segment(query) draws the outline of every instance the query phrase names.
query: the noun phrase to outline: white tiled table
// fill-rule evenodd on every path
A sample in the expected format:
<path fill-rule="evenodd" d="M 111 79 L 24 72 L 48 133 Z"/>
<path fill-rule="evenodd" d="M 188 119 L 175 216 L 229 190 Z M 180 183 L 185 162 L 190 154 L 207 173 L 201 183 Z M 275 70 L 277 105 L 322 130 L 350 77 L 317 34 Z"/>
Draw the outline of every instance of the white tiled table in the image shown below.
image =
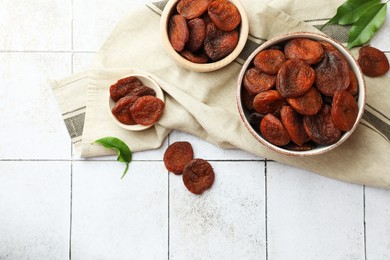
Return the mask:
<path fill-rule="evenodd" d="M 47 80 L 61 78 L 84 69 L 91 63 L 95 53 L 120 17 L 130 9 L 148 2 L 147 0 L 82 0 L 15 0 L 1 0 L 0 5 L 0 137 L 0 259 L 274 259 L 390 259 L 390 191 L 343 183 L 257 157 L 238 150 L 223 150 L 187 134 L 174 131 L 159 150 L 135 153 L 126 178 L 119 179 L 124 164 L 117 163 L 114 157 L 85 160 L 72 156 L 71 144 Z M 201 196 L 195 196 L 186 190 L 180 177 L 167 173 L 162 162 L 162 156 L 168 144 L 178 140 L 187 140 L 193 144 L 195 152 L 211 162 L 217 175 L 212 189 Z"/>

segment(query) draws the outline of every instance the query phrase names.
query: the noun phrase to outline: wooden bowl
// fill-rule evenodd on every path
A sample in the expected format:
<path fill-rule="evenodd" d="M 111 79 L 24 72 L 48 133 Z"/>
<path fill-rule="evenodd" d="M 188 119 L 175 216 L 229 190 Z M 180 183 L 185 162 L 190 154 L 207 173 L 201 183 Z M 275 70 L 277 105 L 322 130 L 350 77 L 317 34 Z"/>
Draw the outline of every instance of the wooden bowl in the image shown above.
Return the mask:
<path fill-rule="evenodd" d="M 241 69 L 238 79 L 236 96 L 239 113 L 243 122 L 248 130 L 256 139 L 258 141 L 269 148 L 282 154 L 301 157 L 321 154 L 332 150 L 344 142 L 354 131 L 358 125 L 364 111 L 366 91 L 364 78 L 360 68 L 357 63 L 357 62 L 351 54 L 343 45 L 324 35 L 306 32 L 298 32 L 294 33 L 286 34 L 267 41 L 255 50 L 248 58 Z M 275 145 L 266 140 L 261 134 L 258 129 L 254 129 L 249 122 L 249 112 L 243 105 L 241 95 L 241 91 L 243 87 L 243 80 L 245 71 L 250 67 L 253 66 L 253 60 L 257 53 L 270 47 L 295 38 L 305 38 L 320 41 L 325 41 L 330 43 L 344 56 L 357 77 L 358 81 L 358 94 L 357 98 L 358 110 L 358 116 L 351 130 L 344 132 L 341 137 L 336 143 L 329 145 L 320 145 L 308 151 L 294 151 L 281 147 Z"/>
<path fill-rule="evenodd" d="M 152 79 L 151 75 L 145 72 L 141 73 L 124 75 L 122 78 L 133 76 L 137 78 L 141 81 L 143 85 L 152 88 L 156 93 L 156 97 L 163 101 L 165 100 L 164 94 L 157 82 Z M 120 127 L 127 130 L 136 131 L 141 131 L 149 128 L 153 126 L 153 124 L 149 125 L 143 125 L 137 124 L 133 125 L 129 125 L 121 123 L 113 114 L 111 109 L 115 106 L 115 102 L 111 99 L 109 91 L 108 92 L 108 112 L 110 115 L 113 121 Z"/>
<path fill-rule="evenodd" d="M 249 29 L 249 24 L 247 15 L 242 5 L 239 0 L 229 0 L 236 6 L 240 13 L 241 17 L 241 22 L 239 26 L 239 38 L 238 43 L 235 49 L 227 56 L 218 61 L 207 63 L 195 63 L 188 60 L 181 56 L 177 51 L 173 49 L 168 36 L 168 26 L 169 20 L 172 14 L 176 12 L 176 5 L 181 0 L 171 0 L 167 2 L 167 3 L 162 13 L 160 24 L 160 30 L 162 41 L 163 46 L 166 51 L 172 58 L 177 64 L 186 69 L 197 72 L 208 72 L 217 70 L 229 64 L 236 59 L 243 49 L 246 43 L 248 37 Z"/>

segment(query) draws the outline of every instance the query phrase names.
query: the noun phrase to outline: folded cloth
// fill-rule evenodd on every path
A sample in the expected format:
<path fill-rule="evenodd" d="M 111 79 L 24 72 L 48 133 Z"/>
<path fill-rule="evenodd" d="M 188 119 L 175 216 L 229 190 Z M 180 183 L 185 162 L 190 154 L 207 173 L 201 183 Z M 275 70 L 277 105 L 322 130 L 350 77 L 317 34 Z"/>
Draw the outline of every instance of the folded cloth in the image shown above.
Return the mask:
<path fill-rule="evenodd" d="M 386 77 L 372 79 L 367 77 L 367 106 L 362 122 L 348 140 L 336 149 L 321 155 L 302 158 L 291 157 L 274 152 L 262 145 L 247 131 L 240 118 L 236 103 L 236 91 L 237 77 L 244 61 L 252 51 L 267 39 L 284 33 L 296 31 L 306 31 L 319 32 L 316 27 L 293 17 L 294 10 L 302 17 L 302 9 L 296 6 L 308 6 L 313 4 L 303 0 L 289 1 L 271 1 L 267 4 L 259 1 L 247 0 L 242 2 L 247 12 L 250 23 L 250 35 L 244 50 L 233 63 L 217 71 L 206 73 L 199 73 L 186 70 L 178 66 L 166 53 L 161 44 L 159 26 L 161 12 L 166 3 L 165 1 L 151 4 L 131 12 L 120 21 L 97 54 L 93 69 L 53 82 L 53 88 L 76 151 L 82 157 L 88 157 L 112 154 L 110 150 L 91 144 L 95 140 L 105 136 L 116 136 L 125 141 L 134 152 L 158 148 L 172 129 L 192 134 L 223 148 L 238 148 L 262 157 L 309 170 L 315 173 L 348 182 L 378 187 L 390 188 L 389 132 L 390 104 L 383 99 L 390 94 L 390 79 Z M 108 112 L 108 88 L 120 78 L 137 71 L 149 72 L 166 93 L 166 106 L 162 117 L 153 127 L 145 131 L 133 132 L 121 129 L 111 119 Z M 316 1 L 316 13 L 312 13 L 318 22 L 324 24 L 329 17 L 324 20 L 321 14 L 323 2 Z M 341 1 L 332 0 L 326 3 L 328 9 L 332 8 L 333 15 Z M 338 29 L 332 25 L 328 33 L 336 32 L 336 37 L 343 37 Z M 282 11 L 271 6 L 282 6 L 282 2 L 288 4 L 286 9 Z"/>

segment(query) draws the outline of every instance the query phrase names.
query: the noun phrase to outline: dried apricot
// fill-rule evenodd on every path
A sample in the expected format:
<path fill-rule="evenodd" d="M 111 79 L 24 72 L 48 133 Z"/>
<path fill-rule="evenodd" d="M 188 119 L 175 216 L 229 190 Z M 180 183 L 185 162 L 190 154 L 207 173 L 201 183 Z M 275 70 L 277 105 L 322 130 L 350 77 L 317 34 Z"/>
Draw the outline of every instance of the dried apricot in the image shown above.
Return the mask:
<path fill-rule="evenodd" d="M 204 40 L 206 35 L 206 25 L 203 19 L 199 18 L 196 18 L 189 21 L 188 22 L 189 35 L 189 39 L 187 43 L 186 42 L 186 47 L 190 52 L 194 52 L 200 49 L 203 45 Z"/>
<path fill-rule="evenodd" d="M 150 125 L 158 121 L 162 114 L 165 106 L 164 102 L 158 98 L 157 98 L 153 96 L 144 96 L 138 98 L 131 107 L 130 110 L 132 116 L 137 124 L 146 125 Z"/>
<path fill-rule="evenodd" d="M 222 59 L 228 55 L 234 50 L 237 45 L 239 39 L 239 35 L 237 30 L 229 31 L 230 32 L 225 32 L 217 28 L 213 23 L 209 23 L 206 28 L 206 37 L 204 43 L 204 49 L 205 53 L 212 61 L 216 61 Z"/>
<path fill-rule="evenodd" d="M 314 87 L 311 87 L 306 93 L 299 97 L 293 98 L 287 98 L 287 102 L 291 105 L 291 107 L 299 113 L 303 115 L 314 115 L 318 113 L 321 109 L 323 102 L 321 95 Z"/>
<path fill-rule="evenodd" d="M 356 96 L 358 93 L 358 80 L 356 76 L 356 75 L 352 69 L 351 68 L 349 72 L 350 82 L 348 88 L 346 90 L 352 94 L 350 95 Z"/>
<path fill-rule="evenodd" d="M 142 85 L 142 83 L 138 78 L 134 76 L 130 76 L 130 77 L 123 78 L 119 80 L 114 84 L 111 85 L 109 90 L 110 92 L 111 99 L 116 102 L 117 101 L 131 92 L 134 88 Z"/>
<path fill-rule="evenodd" d="M 278 146 L 282 146 L 287 144 L 291 141 L 290 140 L 289 136 L 283 125 L 278 118 L 271 114 L 266 114 L 268 115 L 265 115 L 260 124 L 260 131 L 264 138 L 271 143 Z"/>
<path fill-rule="evenodd" d="M 155 96 L 156 94 L 155 90 L 152 89 L 152 88 L 142 85 L 143 86 L 138 86 L 133 88 L 127 95 L 128 96 L 132 96 L 132 95 L 140 97 L 146 95 Z"/>
<path fill-rule="evenodd" d="M 348 91 L 340 90 L 335 92 L 333 99 L 331 110 L 331 113 L 333 121 L 337 127 L 339 129 L 343 131 L 347 131 L 351 130 L 357 118 L 358 112 L 358 107 L 357 103 L 352 95 Z"/>
<path fill-rule="evenodd" d="M 208 13 L 211 20 L 218 28 L 224 31 L 229 31 L 233 30 L 240 24 L 241 20 L 241 16 L 236 6 L 232 2 L 225 0 L 213 0 L 208 7 Z"/>
<path fill-rule="evenodd" d="M 281 121 L 291 140 L 292 141 L 296 144 L 300 146 L 309 141 L 310 139 L 305 130 L 303 126 L 303 116 L 299 114 L 290 106 L 283 106 L 281 109 L 280 113 Z"/>
<path fill-rule="evenodd" d="M 178 14 L 172 16 L 169 21 L 168 28 L 168 36 L 173 48 L 177 51 L 179 52 L 183 50 L 185 46 L 185 45 L 189 39 L 189 31 L 186 18 L 183 16 Z"/>
<path fill-rule="evenodd" d="M 314 149 L 316 146 L 317 145 L 313 142 L 308 142 L 301 145 L 298 145 L 292 142 L 283 147 L 286 149 L 292 151 L 300 151 L 298 152 L 304 151 L 308 151 Z"/>
<path fill-rule="evenodd" d="M 266 50 L 261 51 L 255 56 L 254 61 L 254 65 L 257 67 L 262 71 L 269 74 L 277 74 L 281 66 L 286 60 L 286 58 L 283 52 L 279 50 L 273 49 L 268 49 Z"/>
<path fill-rule="evenodd" d="M 136 124 L 135 120 L 131 114 L 130 109 L 134 103 L 139 97 L 134 95 L 130 96 L 127 96 L 123 97 L 118 101 L 117 101 L 112 109 L 113 114 L 121 123 L 129 125 L 133 125 Z"/>
<path fill-rule="evenodd" d="M 364 74 L 371 77 L 377 77 L 383 75 L 389 71 L 389 62 L 385 54 L 380 50 L 376 48 L 369 46 L 363 46 L 359 51 L 359 56 L 357 61 Z"/>
<path fill-rule="evenodd" d="M 324 50 L 322 46 L 319 42 L 312 40 L 304 38 L 296 38 L 287 42 L 284 49 L 285 54 L 288 59 L 300 59 L 311 65 L 320 62 L 324 55 Z"/>
<path fill-rule="evenodd" d="M 194 154 L 192 146 L 189 142 L 183 141 L 179 141 L 173 143 L 169 145 L 164 154 L 163 159 L 165 166 L 168 171 L 172 172 L 177 175 L 182 173 L 185 166 L 185 165 L 193 159 Z"/>
<path fill-rule="evenodd" d="M 180 1 L 179 1 L 176 7 L 178 13 L 185 17 L 188 20 L 199 17 L 204 13 L 207 11 L 209 4 L 212 0 L 182 0 Z"/>
<path fill-rule="evenodd" d="M 315 81 L 316 75 L 313 69 L 308 64 L 303 61 L 299 59 L 291 59 L 283 63 L 277 75 L 276 86 L 277 89 L 283 97 L 298 97 L 302 95 L 308 91 L 311 87 Z"/>
<path fill-rule="evenodd" d="M 261 92 L 272 89 L 275 85 L 276 81 L 276 76 L 274 75 L 267 74 L 255 67 L 253 67 L 246 71 L 243 80 L 243 85 L 250 95 L 255 95 Z"/>
<path fill-rule="evenodd" d="M 256 112 L 263 114 L 274 113 L 279 110 L 282 106 L 286 104 L 286 102 L 285 98 L 281 96 L 277 90 L 269 90 L 260 93 L 256 95 L 253 102 L 253 106 Z"/>
<path fill-rule="evenodd" d="M 193 53 L 187 50 L 182 50 L 184 51 L 180 52 L 181 55 L 188 60 L 195 63 L 207 63 L 209 60 L 208 56 L 202 53 L 198 54 Z"/>
<path fill-rule="evenodd" d="M 319 144 L 328 145 L 336 143 L 341 137 L 341 132 L 336 126 L 332 119 L 331 112 L 331 107 L 328 105 L 323 105 L 322 109 L 316 115 L 310 116 L 304 116 L 303 120 L 304 128 L 307 134 L 315 143 Z"/>
<path fill-rule="evenodd" d="M 322 42 L 325 52 L 324 58 L 322 60 L 315 68 L 316 77 L 315 82 L 317 89 L 323 94 L 328 96 L 332 96 L 336 90 L 344 90 L 348 88 L 350 82 L 349 73 L 350 68 L 348 63 L 342 55 L 335 47 L 328 43 Z"/>
<path fill-rule="evenodd" d="M 201 159 L 193 159 L 185 165 L 182 176 L 183 176 L 183 180 L 184 184 L 189 191 L 195 194 L 200 194 L 211 187 L 214 181 L 215 175 L 212 167 L 208 161 Z"/>

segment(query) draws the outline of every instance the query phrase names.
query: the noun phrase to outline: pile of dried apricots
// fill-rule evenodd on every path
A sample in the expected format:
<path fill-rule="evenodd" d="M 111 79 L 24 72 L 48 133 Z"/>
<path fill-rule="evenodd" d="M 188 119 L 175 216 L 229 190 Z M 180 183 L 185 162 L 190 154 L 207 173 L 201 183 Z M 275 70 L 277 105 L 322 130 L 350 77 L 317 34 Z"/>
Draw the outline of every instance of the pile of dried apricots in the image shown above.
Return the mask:
<path fill-rule="evenodd" d="M 343 132 L 351 130 L 357 118 L 359 108 L 356 100 L 358 95 L 358 81 L 356 75 L 343 55 L 331 44 L 325 41 L 318 41 L 306 38 L 294 38 L 259 52 L 254 58 L 251 66 L 249 66 L 244 75 L 241 96 L 243 105 L 250 113 L 249 122 L 267 141 L 277 146 L 296 151 L 310 150 L 319 145 L 328 145 L 336 143 L 341 137 Z"/>
<path fill-rule="evenodd" d="M 115 106 L 111 110 L 114 116 L 122 123 L 128 125 L 133 125 L 138 124 L 147 126 L 153 124 L 158 121 L 162 114 L 165 106 L 165 103 L 159 98 L 155 97 L 156 93 L 152 88 L 143 85 L 141 81 L 136 76 L 131 76 L 125 78 L 119 79 L 116 83 L 111 85 L 109 90 L 111 99 L 115 102 Z"/>
<path fill-rule="evenodd" d="M 168 24 L 168 37 L 171 44 L 175 51 L 188 60 L 195 63 L 205 63 L 217 61 L 229 55 L 235 48 L 239 39 L 239 25 L 241 22 L 241 16 L 236 6 L 231 2 L 227 0 L 180 0 L 176 7 L 176 11 L 170 16 Z"/>

